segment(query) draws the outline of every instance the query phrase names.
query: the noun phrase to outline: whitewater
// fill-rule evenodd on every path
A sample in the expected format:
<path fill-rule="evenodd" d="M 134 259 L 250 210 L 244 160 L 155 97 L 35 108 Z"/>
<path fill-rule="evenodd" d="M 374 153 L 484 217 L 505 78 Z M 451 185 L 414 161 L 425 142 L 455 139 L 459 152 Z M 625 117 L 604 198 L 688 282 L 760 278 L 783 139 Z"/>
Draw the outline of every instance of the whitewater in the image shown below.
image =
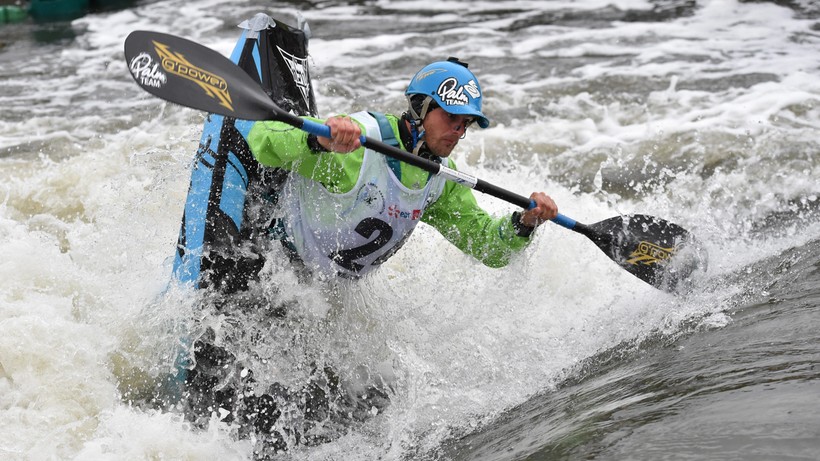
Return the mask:
<path fill-rule="evenodd" d="M 302 381 L 315 361 L 329 363 L 349 381 L 390 381 L 390 404 L 321 445 L 295 447 L 281 459 L 330 460 L 483 459 L 815 459 L 820 451 L 820 212 L 820 9 L 812 2 L 670 1 L 449 1 L 285 2 L 155 0 L 62 23 L 2 25 L 0 33 L 0 458 L 12 460 L 252 460 L 252 446 L 215 417 L 205 429 L 192 427 L 178 411 L 151 403 L 174 366 L 181 337 L 201 323 L 248 333 L 240 353 L 256 361 L 266 383 Z M 292 320 L 275 326 L 251 314 L 244 324 L 226 326 L 218 315 L 200 308 L 204 295 L 171 285 L 171 268 L 193 159 L 205 114 L 156 100 L 133 84 L 122 53 L 127 33 L 141 29 L 180 35 L 228 55 L 241 31 L 235 25 L 261 11 L 294 25 L 297 13 L 311 25 L 309 64 L 320 115 L 370 110 L 401 113 L 407 80 L 426 62 L 458 55 L 481 78 L 490 128 L 471 130 L 452 155 L 461 170 L 520 194 L 546 190 L 566 216 L 588 223 L 631 212 L 655 215 L 691 230 L 709 252 L 709 266 L 686 293 L 672 294 L 656 290 L 617 267 L 586 238 L 555 225 L 541 226 L 528 250 L 504 269 L 490 269 L 456 250 L 431 228 L 421 226 L 400 252 L 371 277 L 356 283 L 301 285 L 277 252 L 272 254 L 251 294 L 262 303 L 288 305 Z M 511 205 L 477 193 L 479 203 L 494 214 L 510 213 Z"/>

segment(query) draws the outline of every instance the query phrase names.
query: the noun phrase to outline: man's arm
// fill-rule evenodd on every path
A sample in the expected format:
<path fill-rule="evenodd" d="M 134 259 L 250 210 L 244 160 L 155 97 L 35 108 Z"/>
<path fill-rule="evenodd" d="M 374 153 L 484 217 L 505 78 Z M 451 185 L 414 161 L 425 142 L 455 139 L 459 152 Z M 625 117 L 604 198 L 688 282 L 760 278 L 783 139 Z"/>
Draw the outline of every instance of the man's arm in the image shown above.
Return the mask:
<path fill-rule="evenodd" d="M 360 147 L 347 154 L 328 152 L 315 138 L 310 140 L 307 133 L 282 122 L 262 121 L 254 123 L 247 137 L 248 144 L 257 161 L 263 165 L 270 167 L 282 168 L 322 183 L 333 193 L 342 193 L 348 191 L 355 185 L 361 164 L 364 148 Z M 322 124 L 322 120 L 307 118 Z"/>
<path fill-rule="evenodd" d="M 513 254 L 526 247 L 530 241 L 530 236 L 523 237 L 518 234 L 528 234 L 529 229 L 514 226 L 513 217 L 509 215 L 495 218 L 479 207 L 471 189 L 452 182 L 447 182 L 441 197 L 425 211 L 422 220 L 436 228 L 444 237 L 462 251 L 469 254 L 488 266 L 496 268 L 506 266 Z"/>
<path fill-rule="evenodd" d="M 294 164 L 308 158 L 314 153 L 307 144 L 307 133 L 282 122 L 270 121 L 259 121 L 253 125 L 247 137 L 248 144 L 258 162 L 266 166 L 293 170 Z"/>

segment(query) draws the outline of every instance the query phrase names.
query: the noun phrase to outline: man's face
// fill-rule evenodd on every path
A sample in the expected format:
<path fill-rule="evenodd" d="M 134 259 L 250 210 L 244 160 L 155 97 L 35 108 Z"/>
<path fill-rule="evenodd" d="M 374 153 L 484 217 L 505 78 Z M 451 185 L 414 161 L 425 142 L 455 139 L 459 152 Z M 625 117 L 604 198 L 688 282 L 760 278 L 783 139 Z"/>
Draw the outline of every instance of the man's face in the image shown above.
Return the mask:
<path fill-rule="evenodd" d="M 461 138 L 463 137 L 467 129 L 475 120 L 474 116 L 450 114 L 440 107 L 438 107 L 428 112 L 423 122 L 425 132 L 424 137 L 426 145 L 433 154 L 440 157 L 448 157 Z"/>

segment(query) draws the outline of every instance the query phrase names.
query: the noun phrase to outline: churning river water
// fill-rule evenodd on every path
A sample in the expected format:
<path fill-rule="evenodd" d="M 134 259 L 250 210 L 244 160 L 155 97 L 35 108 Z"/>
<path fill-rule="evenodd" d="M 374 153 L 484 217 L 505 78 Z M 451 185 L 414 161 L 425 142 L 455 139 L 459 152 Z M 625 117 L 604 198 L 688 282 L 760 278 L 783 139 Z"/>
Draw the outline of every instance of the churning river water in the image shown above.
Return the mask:
<path fill-rule="evenodd" d="M 691 230 L 709 251 L 709 266 L 688 291 L 675 295 L 658 291 L 619 269 L 585 238 L 555 225 L 542 226 L 529 250 L 505 269 L 489 269 L 457 251 L 432 230 L 422 226 L 399 253 L 369 279 L 328 290 L 296 283 L 284 264 L 269 263 L 254 296 L 290 306 L 295 320 L 246 344 L 250 355 L 265 358 L 269 380 L 299 380 L 318 356 L 347 377 L 363 373 L 391 380 L 390 405 L 320 445 L 293 448 L 283 459 L 338 460 L 499 460 L 532 459 L 808 460 L 820 458 L 820 7 L 814 1 L 658 0 L 514 1 L 277 1 L 158 0 L 61 23 L 0 25 L 0 458 L 11 460 L 250 460 L 252 447 L 215 418 L 207 428 L 194 428 L 177 412 L 145 404 L 157 381 L 171 370 L 180 326 L 203 316 L 189 291 L 167 287 L 192 162 L 205 114 L 154 99 L 134 85 L 123 58 L 123 41 L 131 30 L 148 29 L 183 36 L 227 54 L 240 34 L 235 25 L 261 11 L 289 23 L 300 12 L 312 29 L 310 66 L 321 115 L 368 109 L 401 113 L 407 79 L 425 63 L 455 55 L 468 62 L 483 84 L 490 129 L 470 131 L 453 155 L 460 169 L 520 194 L 546 190 L 567 216 L 589 223 L 620 214 L 641 213 L 659 216 Z M 511 205 L 479 194 L 479 203 L 493 213 L 510 213 Z"/>

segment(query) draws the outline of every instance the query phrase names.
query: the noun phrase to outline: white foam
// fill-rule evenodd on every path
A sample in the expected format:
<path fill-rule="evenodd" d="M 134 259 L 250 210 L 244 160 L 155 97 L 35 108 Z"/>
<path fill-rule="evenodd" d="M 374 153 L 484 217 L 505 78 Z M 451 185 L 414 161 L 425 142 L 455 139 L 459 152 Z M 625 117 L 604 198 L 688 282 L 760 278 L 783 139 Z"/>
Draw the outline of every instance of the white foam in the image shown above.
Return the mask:
<path fill-rule="evenodd" d="M 750 229 L 791 201 L 816 201 L 820 166 L 815 159 L 820 87 L 815 76 L 820 51 L 809 21 L 794 18 L 790 10 L 769 3 L 699 2 L 693 16 L 655 23 L 615 23 L 603 28 L 543 25 L 511 28 L 545 13 L 601 9 L 613 1 L 504 3 L 520 13 L 499 14 L 497 2 L 376 2 L 385 16 L 372 18 L 372 4 L 320 7 L 304 12 L 314 31 L 311 62 L 322 114 L 365 108 L 402 110 L 404 81 L 427 61 L 457 54 L 470 61 L 483 83 L 491 129 L 470 131 L 455 157 L 461 169 L 520 194 L 545 189 L 568 216 L 589 223 L 621 213 L 646 212 L 681 223 L 704 241 L 712 256 L 708 277 L 723 276 L 820 235 L 818 226 L 797 227 L 782 237 L 756 237 Z M 133 29 L 150 29 L 189 37 L 228 55 L 238 34 L 233 7 L 216 0 L 194 3 L 177 0 L 148 3 L 130 10 L 89 16 L 73 23 L 79 40 L 57 51 L 62 67 L 35 47 L 26 70 L 14 66 L 1 83 L 24 91 L 3 91 L 0 100 L 7 109 L 0 124 L 0 405 L 7 416 L 0 424 L 8 442 L 0 453 L 11 458 L 145 459 L 154 457 L 248 459 L 249 448 L 216 422 L 206 431 L 194 430 L 174 414 L 132 409 L 118 393 L 124 382 L 139 391 L 170 366 L 177 333 L 193 315 L 193 307 L 181 292 L 157 301 L 167 279 L 202 115 L 146 97 L 131 81 L 121 57 L 123 39 Z M 344 303 L 323 301 L 325 294 L 284 283 L 280 295 L 302 305 L 304 354 L 319 352 L 349 374 L 363 364 L 394 373 L 396 393 L 387 411 L 334 443 L 294 453 L 295 458 L 397 459 L 408 455 L 405 449 L 435 449 L 444 437 L 480 425 L 498 413 L 557 383 L 572 366 L 600 351 L 659 330 L 673 332 L 681 320 L 704 314 L 709 328 L 725 325 L 721 301 L 744 287 L 732 286 L 681 299 L 656 291 L 618 268 L 586 238 L 554 225 L 544 225 L 527 253 L 503 270 L 488 269 L 454 249 L 432 230 L 424 227 L 373 278 L 343 293 Z M 478 202 L 496 214 L 509 213 L 514 207 L 479 193 Z M 608 180 L 633 182 L 633 195 L 603 190 Z M 649 10 L 649 1 L 614 2 L 618 8 Z M 341 21 L 347 28 L 325 33 L 330 21 Z M 473 12 L 471 23 L 461 22 L 460 9 Z M 251 15 L 258 6 L 241 5 Z M 284 278 L 273 266 L 270 277 Z"/>

